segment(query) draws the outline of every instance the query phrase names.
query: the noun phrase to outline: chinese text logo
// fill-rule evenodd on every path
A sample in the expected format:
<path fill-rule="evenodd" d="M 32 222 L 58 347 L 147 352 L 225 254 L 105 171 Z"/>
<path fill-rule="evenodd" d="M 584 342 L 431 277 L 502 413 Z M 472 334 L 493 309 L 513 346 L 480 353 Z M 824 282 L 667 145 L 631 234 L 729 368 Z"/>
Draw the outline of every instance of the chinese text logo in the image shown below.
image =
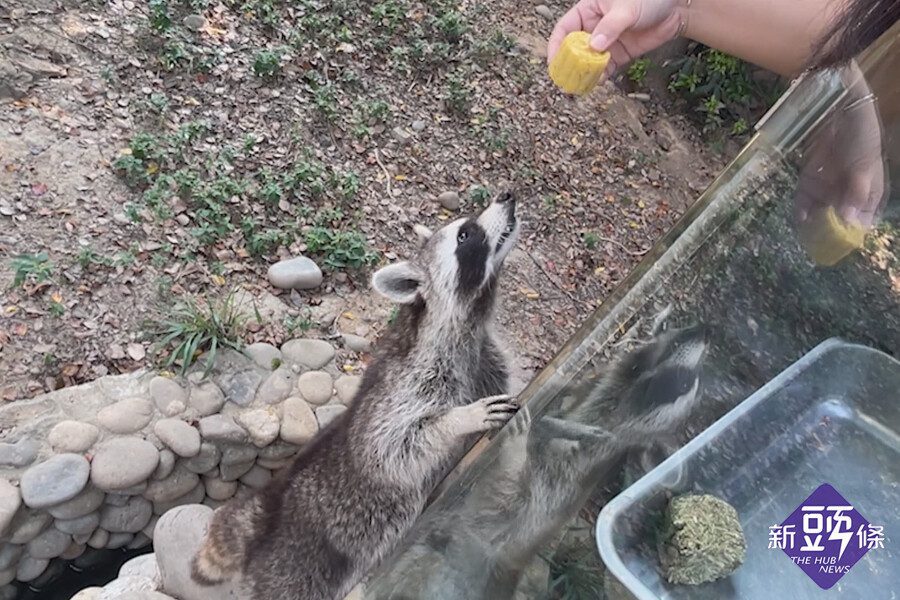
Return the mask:
<path fill-rule="evenodd" d="M 821 589 L 829 589 L 861 559 L 869 549 L 883 548 L 884 536 L 883 527 L 872 525 L 828 483 L 817 488 L 782 524 L 770 526 L 768 548 L 782 549 Z"/>

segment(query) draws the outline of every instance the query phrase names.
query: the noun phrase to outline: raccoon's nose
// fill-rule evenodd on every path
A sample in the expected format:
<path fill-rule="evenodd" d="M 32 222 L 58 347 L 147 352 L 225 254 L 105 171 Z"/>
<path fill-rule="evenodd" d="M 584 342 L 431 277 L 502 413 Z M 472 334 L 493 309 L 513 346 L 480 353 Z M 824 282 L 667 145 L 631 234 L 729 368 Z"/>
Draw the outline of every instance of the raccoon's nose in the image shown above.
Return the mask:
<path fill-rule="evenodd" d="M 497 203 L 501 204 L 505 204 L 509 203 L 514 204 L 515 202 L 515 196 L 512 191 L 506 190 L 499 195 L 495 201 Z"/>

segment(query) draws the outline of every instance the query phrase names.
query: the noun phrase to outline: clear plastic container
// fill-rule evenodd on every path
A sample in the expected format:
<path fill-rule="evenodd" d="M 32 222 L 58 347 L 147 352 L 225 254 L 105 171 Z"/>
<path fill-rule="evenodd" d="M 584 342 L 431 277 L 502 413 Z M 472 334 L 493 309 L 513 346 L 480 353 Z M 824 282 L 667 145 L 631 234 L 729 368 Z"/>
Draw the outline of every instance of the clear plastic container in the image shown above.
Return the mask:
<path fill-rule="evenodd" d="M 606 505 L 600 514 L 595 531 L 602 560 L 616 580 L 637 599 L 727 599 L 810 598 L 825 593 L 778 549 L 768 549 L 768 527 L 782 522 L 819 484 L 830 483 L 871 523 L 884 526 L 884 532 L 900 531 L 900 516 L 896 503 L 900 481 L 900 362 L 879 351 L 834 339 L 823 342 Z M 731 577 L 699 586 L 670 585 L 660 573 L 655 529 L 670 497 L 688 492 L 713 494 L 729 502 L 737 511 L 748 544 L 745 562 Z M 828 593 L 848 598 L 889 598 L 892 590 L 900 590 L 900 548 L 890 543 L 868 552 Z"/>

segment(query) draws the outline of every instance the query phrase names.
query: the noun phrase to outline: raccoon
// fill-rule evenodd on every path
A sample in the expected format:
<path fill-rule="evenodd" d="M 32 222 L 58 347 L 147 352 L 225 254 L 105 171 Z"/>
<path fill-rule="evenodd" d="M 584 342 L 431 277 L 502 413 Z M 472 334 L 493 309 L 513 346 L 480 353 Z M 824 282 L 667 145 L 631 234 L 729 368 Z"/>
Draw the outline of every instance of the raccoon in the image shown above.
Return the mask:
<path fill-rule="evenodd" d="M 497 463 L 491 467 L 491 476 L 478 480 L 460 508 L 446 512 L 436 511 L 433 521 L 422 524 L 422 530 L 431 532 L 402 556 L 402 563 L 373 586 L 368 598 L 380 600 L 411 600 L 422 598 L 437 600 L 500 600 L 513 597 L 523 570 L 585 503 L 598 482 L 626 458 L 641 459 L 649 449 L 656 450 L 656 440 L 674 435 L 682 426 L 699 399 L 700 365 L 707 346 L 705 326 L 668 330 L 658 323 L 652 333 L 654 338 L 610 365 L 573 409 L 533 419 L 525 406 L 498 440 Z M 597 426 L 605 414 L 604 427 Z"/>
<path fill-rule="evenodd" d="M 238 586 L 246 596 L 255 600 L 339 600 L 392 549 L 422 511 L 429 493 L 481 433 L 503 426 L 519 408 L 507 394 L 507 365 L 494 336 L 493 317 L 498 280 L 503 263 L 518 237 L 519 225 L 513 193 L 504 191 L 476 218 L 460 219 L 433 233 L 419 226 L 422 247 L 413 259 L 383 267 L 372 276 L 373 289 L 400 305 L 398 316 L 375 348 L 375 356 L 348 411 L 319 433 L 289 466 L 266 487 L 245 498 L 223 506 L 215 514 L 204 544 L 192 561 L 192 577 L 202 585 L 212 585 L 239 575 Z"/>

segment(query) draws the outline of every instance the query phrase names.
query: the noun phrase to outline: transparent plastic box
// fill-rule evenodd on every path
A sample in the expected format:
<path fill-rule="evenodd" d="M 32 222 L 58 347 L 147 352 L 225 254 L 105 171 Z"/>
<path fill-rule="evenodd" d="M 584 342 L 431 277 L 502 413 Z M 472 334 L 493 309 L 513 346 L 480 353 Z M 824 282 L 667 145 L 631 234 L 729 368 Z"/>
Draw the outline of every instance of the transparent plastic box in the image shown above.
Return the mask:
<path fill-rule="evenodd" d="M 896 534 L 900 529 L 900 362 L 878 350 L 833 339 L 819 345 L 606 505 L 597 520 L 596 535 L 600 554 L 611 575 L 638 600 L 667 599 L 705 600 L 791 598 L 894 598 L 900 591 L 900 548 Z M 736 508 L 748 543 L 745 563 L 730 577 L 700 586 L 671 585 L 661 576 L 655 533 L 669 498 L 687 492 L 715 494 Z M 830 483 L 871 523 L 884 526 L 885 547 L 870 550 L 833 588 L 824 592 L 781 550 L 768 548 L 769 526 L 780 523 L 822 483 Z"/>

